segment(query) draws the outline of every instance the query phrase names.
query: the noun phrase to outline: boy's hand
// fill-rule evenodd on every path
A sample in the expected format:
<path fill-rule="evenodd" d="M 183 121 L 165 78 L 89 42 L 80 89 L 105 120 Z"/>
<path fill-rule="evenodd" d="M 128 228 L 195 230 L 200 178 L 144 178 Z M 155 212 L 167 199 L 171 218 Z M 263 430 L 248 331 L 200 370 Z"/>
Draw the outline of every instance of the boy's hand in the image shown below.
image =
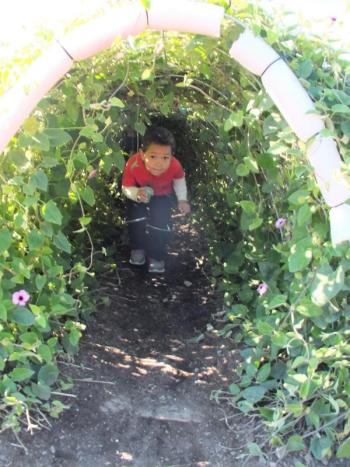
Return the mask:
<path fill-rule="evenodd" d="M 153 190 L 152 189 L 152 194 L 149 187 L 140 187 L 137 193 L 137 200 L 140 202 L 147 203 L 149 202 L 153 192 Z"/>
<path fill-rule="evenodd" d="M 142 188 L 140 188 L 137 193 L 137 200 L 140 202 L 147 202 L 148 198 L 148 195 L 146 191 Z"/>
<path fill-rule="evenodd" d="M 178 203 L 178 207 L 179 211 L 183 214 L 187 214 L 191 212 L 191 208 L 189 202 L 187 201 L 179 201 Z"/>

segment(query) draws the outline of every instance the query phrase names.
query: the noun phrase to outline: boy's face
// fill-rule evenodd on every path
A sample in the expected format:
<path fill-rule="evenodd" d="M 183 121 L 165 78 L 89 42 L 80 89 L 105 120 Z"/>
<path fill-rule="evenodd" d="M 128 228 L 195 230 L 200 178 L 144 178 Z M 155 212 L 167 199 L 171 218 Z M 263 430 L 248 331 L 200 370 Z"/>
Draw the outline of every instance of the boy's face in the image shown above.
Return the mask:
<path fill-rule="evenodd" d="M 146 168 L 152 175 L 157 176 L 162 174 L 169 168 L 172 156 L 171 145 L 162 145 L 155 143 L 151 143 L 145 152 L 141 151 L 141 156 Z"/>

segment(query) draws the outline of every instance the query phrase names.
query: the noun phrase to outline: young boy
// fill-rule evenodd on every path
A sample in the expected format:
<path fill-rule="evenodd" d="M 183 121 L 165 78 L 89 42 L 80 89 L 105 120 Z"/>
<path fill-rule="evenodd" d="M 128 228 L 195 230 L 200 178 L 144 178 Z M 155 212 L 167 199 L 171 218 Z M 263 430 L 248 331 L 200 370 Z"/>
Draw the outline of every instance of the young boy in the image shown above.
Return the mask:
<path fill-rule="evenodd" d="M 186 214 L 190 212 L 190 205 L 187 199 L 187 189 L 184 171 L 179 161 L 174 157 L 175 145 L 175 140 L 171 132 L 162 127 L 151 127 L 144 136 L 142 148 L 138 153 L 130 157 L 125 167 L 122 179 L 122 190 L 127 198 L 127 219 L 131 250 L 130 263 L 134 265 L 144 265 L 148 256 L 148 271 L 152 273 L 161 273 L 165 271 L 165 262 L 166 248 L 170 239 L 171 227 L 171 210 L 173 202 L 173 195 L 175 191 L 179 212 Z"/>

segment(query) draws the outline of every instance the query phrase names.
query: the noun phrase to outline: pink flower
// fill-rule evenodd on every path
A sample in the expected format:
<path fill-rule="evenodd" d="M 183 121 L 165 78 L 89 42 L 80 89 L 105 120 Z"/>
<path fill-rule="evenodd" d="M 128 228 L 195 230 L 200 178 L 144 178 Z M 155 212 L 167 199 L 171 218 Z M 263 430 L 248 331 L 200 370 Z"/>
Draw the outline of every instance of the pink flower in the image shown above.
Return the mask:
<path fill-rule="evenodd" d="M 29 301 L 30 297 L 26 290 L 19 290 L 21 291 L 14 292 L 12 296 L 12 303 L 16 305 L 23 306 L 25 306 L 28 301 Z"/>
<path fill-rule="evenodd" d="M 275 227 L 279 229 L 283 228 L 285 226 L 286 222 L 287 222 L 285 218 L 279 218 L 275 223 Z"/>
<path fill-rule="evenodd" d="M 98 170 L 94 169 L 92 170 L 91 170 L 88 176 L 88 180 L 89 179 L 96 177 L 97 173 L 97 171 Z"/>
<path fill-rule="evenodd" d="M 268 285 L 265 283 L 260 283 L 258 287 L 257 286 L 257 291 L 260 296 L 264 295 L 268 290 Z"/>
<path fill-rule="evenodd" d="M 334 16 L 330 17 L 330 18 L 332 22 L 336 22 L 337 21 L 337 17 Z"/>

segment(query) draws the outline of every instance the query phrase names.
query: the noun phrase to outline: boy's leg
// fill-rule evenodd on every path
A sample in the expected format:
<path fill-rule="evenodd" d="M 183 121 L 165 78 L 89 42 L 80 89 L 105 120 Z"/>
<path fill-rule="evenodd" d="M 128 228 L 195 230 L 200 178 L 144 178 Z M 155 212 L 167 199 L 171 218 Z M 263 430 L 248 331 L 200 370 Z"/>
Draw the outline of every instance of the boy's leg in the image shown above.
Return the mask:
<path fill-rule="evenodd" d="M 131 250 L 146 250 L 146 224 L 148 217 L 148 210 L 146 205 L 141 203 L 137 203 L 128 199 L 127 201 L 126 220 L 128 225 L 128 229 L 130 246 Z"/>
<path fill-rule="evenodd" d="M 164 261 L 166 253 L 166 247 L 170 240 L 171 232 L 171 209 L 173 204 L 171 196 L 153 196 L 149 204 L 150 212 L 150 218 L 147 227 L 148 234 L 147 237 L 147 253 L 149 257 L 159 261 Z"/>

